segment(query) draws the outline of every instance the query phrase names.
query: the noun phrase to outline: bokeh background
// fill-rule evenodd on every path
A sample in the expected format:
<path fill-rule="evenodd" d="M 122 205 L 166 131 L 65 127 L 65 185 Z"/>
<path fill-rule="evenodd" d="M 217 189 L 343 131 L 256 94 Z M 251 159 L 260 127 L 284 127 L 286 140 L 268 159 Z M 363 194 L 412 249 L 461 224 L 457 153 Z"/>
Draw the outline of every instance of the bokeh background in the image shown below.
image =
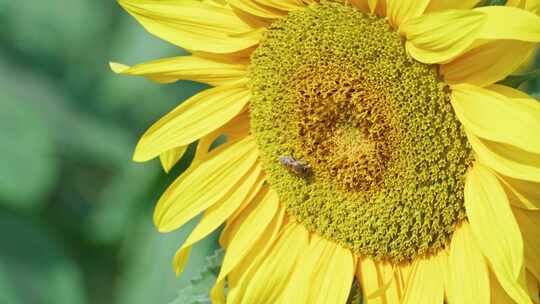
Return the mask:
<path fill-rule="evenodd" d="M 155 231 L 152 222 L 152 210 L 157 199 L 164 189 L 189 163 L 192 153 L 188 153 L 171 174 L 164 174 L 157 161 L 141 164 L 131 162 L 132 152 L 138 138 L 150 124 L 187 97 L 204 88 L 201 84 L 186 82 L 163 86 L 142 79 L 115 75 L 107 67 L 110 60 L 132 64 L 162 57 L 182 54 L 181 50 L 151 36 L 112 0 L 61 0 L 33 1 L 0 0 L 0 304 L 92 304 L 96 303 L 129 304 L 169 303 L 202 269 L 206 259 L 217 248 L 215 235 L 196 247 L 185 275 L 177 279 L 172 270 L 172 257 L 195 223 L 175 233 L 163 235 Z"/>
<path fill-rule="evenodd" d="M 172 270 L 171 261 L 175 251 L 193 227 L 193 222 L 177 232 L 161 236 L 152 226 L 152 211 L 156 200 L 166 187 L 191 162 L 192 148 L 170 175 L 164 174 L 157 161 L 141 164 L 131 163 L 131 154 L 138 138 L 150 124 L 187 97 L 204 88 L 201 84 L 186 81 L 169 85 L 160 85 L 141 79 L 115 75 L 107 68 L 110 60 L 131 64 L 158 58 L 183 54 L 181 50 L 149 35 L 112 0 L 60 0 L 32 1 L 0 0 L 0 303 L 17 304 L 23 303 L 86 304 L 102 303 L 123 304 L 171 303 L 185 288 L 192 288 L 208 258 L 217 248 L 215 234 L 196 246 L 185 274 L 177 280 Z M 537 78 L 522 87 L 539 97 L 540 82 Z"/>

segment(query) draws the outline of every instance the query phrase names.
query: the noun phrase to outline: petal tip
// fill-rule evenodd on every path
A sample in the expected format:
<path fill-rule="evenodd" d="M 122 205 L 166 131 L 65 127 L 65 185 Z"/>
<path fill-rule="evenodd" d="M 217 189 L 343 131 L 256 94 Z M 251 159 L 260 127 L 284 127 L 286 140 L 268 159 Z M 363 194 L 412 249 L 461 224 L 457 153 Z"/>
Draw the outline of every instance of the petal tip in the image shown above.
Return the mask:
<path fill-rule="evenodd" d="M 144 157 L 139 153 L 138 154 L 136 150 L 132 157 L 132 159 L 134 162 L 141 163 L 145 162 L 149 160 L 148 158 Z"/>
<path fill-rule="evenodd" d="M 140 162 L 138 163 L 146 162 L 155 158 L 157 156 L 149 154 L 144 148 L 143 150 L 144 145 L 143 144 L 144 139 L 141 139 L 137 145 L 134 152 L 133 151 L 132 160 L 135 162 Z"/>
<path fill-rule="evenodd" d="M 154 219 L 154 225 L 159 233 L 165 234 L 170 232 L 175 229 L 172 229 L 167 225 L 163 222 L 162 216 L 158 217 L 159 216 L 155 216 Z"/>
<path fill-rule="evenodd" d="M 128 70 L 130 67 L 126 65 L 114 62 L 109 62 L 109 66 L 112 71 L 117 74 L 121 74 Z"/>

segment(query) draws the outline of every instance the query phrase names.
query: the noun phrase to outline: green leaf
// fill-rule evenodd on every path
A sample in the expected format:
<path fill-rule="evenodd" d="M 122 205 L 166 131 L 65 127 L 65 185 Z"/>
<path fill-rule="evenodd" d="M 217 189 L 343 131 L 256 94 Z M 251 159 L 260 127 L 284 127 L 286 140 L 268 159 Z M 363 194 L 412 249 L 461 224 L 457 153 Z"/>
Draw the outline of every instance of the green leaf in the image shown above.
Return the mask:
<path fill-rule="evenodd" d="M 206 263 L 202 268 L 199 274 L 196 275 L 190 280 L 189 284 L 178 292 L 178 297 L 172 302 L 169 304 L 210 304 L 209 293 L 218 276 L 225 252 L 221 249 L 218 249 L 211 255 L 206 258 Z"/>
<path fill-rule="evenodd" d="M 31 303 L 40 304 L 85 304 L 85 294 L 83 289 L 82 276 L 77 265 L 60 242 L 49 232 L 45 226 L 34 224 L 30 221 L 16 216 L 0 213 L 0 238 L 2 242 L 0 249 L 0 303 L 19 304 Z"/>
<path fill-rule="evenodd" d="M 538 69 L 525 73 L 517 75 L 512 75 L 508 76 L 503 80 L 499 81 L 498 84 L 500 84 L 508 86 L 514 88 L 518 88 L 522 85 L 530 81 L 532 81 L 539 78 L 540 76 L 540 69 Z"/>

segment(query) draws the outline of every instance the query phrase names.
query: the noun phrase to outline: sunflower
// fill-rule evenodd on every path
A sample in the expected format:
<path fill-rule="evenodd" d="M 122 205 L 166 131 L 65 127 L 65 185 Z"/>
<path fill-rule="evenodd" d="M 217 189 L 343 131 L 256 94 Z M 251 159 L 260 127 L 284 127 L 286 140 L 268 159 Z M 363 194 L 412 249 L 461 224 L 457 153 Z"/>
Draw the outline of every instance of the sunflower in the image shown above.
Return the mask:
<path fill-rule="evenodd" d="M 159 232 L 171 232 L 203 212 L 200 222 L 175 255 L 173 266 L 178 276 L 183 271 L 193 245 L 224 224 L 219 243 L 226 251 L 221 271 L 211 292 L 212 303 L 348 303 L 363 298 L 364 303 L 539 303 L 540 252 L 540 103 L 520 91 L 497 83 L 525 63 L 540 41 L 540 6 L 537 1 L 508 1 L 506 6 L 477 6 L 479 1 L 415 0 L 356 0 L 332 1 L 294 0 L 119 0 L 120 4 L 151 33 L 192 53 L 188 56 L 166 58 L 134 66 L 110 63 L 116 73 L 143 76 L 163 84 L 188 79 L 213 86 L 186 100 L 151 127 L 141 138 L 134 154 L 134 161 L 147 161 L 159 156 L 167 173 L 178 161 L 191 143 L 198 142 L 193 163 L 161 196 L 153 217 Z M 215 141 L 225 136 L 226 142 L 216 147 Z"/>

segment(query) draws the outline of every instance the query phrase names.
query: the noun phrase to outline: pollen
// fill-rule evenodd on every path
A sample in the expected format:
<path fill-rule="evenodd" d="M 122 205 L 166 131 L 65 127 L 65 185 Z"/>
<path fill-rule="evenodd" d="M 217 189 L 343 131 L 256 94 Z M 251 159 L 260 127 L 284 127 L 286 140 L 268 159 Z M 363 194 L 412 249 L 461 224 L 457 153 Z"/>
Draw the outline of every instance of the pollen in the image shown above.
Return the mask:
<path fill-rule="evenodd" d="M 438 75 L 437 67 L 420 63 L 408 56 L 401 37 L 383 18 L 365 14 L 346 4 L 322 2 L 291 13 L 271 24 L 253 55 L 250 68 L 251 110 L 251 131 L 255 136 L 269 183 L 278 193 L 289 215 L 309 229 L 361 255 L 398 262 L 414 259 L 418 256 L 436 252 L 446 246 L 455 228 L 465 217 L 463 190 L 465 175 L 473 156 L 464 132 L 450 105 L 448 88 Z M 292 174 L 279 160 L 283 155 L 309 166 L 310 177 Z"/>

